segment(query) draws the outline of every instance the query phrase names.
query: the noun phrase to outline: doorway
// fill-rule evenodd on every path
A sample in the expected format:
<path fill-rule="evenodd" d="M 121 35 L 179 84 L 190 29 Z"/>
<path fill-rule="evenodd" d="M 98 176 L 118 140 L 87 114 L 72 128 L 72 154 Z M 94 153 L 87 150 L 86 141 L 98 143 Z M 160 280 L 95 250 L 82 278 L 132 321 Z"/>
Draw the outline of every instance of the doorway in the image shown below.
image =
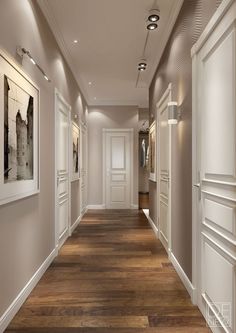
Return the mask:
<path fill-rule="evenodd" d="M 157 116 L 158 122 L 157 131 L 158 135 L 157 144 L 157 151 L 158 187 L 158 206 L 157 204 L 159 215 L 159 238 L 169 255 L 171 252 L 171 141 L 172 125 L 168 125 L 168 104 L 171 100 L 172 85 L 170 83 L 167 89 L 157 104 Z"/>
<path fill-rule="evenodd" d="M 236 52 L 235 35 L 236 5 L 235 1 L 225 1 L 219 8 L 201 37 L 192 50 L 193 60 L 193 202 L 193 283 L 197 290 L 196 301 L 205 318 L 218 323 L 218 332 L 236 332 L 236 223 L 236 128 L 236 103 L 235 94 L 236 86 L 235 71 L 236 61 L 235 56 Z"/>
<path fill-rule="evenodd" d="M 56 89 L 55 94 L 55 244 L 56 248 L 60 248 L 69 235 L 70 217 L 70 142 L 71 144 L 70 135 L 71 108 L 64 99 Z"/>
<path fill-rule="evenodd" d="M 133 196 L 133 129 L 103 129 L 103 170 L 104 188 L 103 188 L 105 207 L 107 209 L 130 209 Z"/>

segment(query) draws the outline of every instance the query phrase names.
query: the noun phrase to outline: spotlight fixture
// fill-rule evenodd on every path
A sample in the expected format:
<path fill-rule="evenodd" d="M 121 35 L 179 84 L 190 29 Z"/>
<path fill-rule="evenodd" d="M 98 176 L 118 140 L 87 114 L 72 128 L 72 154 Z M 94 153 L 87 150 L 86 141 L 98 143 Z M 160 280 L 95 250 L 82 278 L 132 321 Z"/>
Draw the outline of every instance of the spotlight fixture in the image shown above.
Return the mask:
<path fill-rule="evenodd" d="M 157 29 L 158 25 L 155 23 L 151 23 L 147 25 L 147 29 L 152 31 L 153 30 Z"/>
<path fill-rule="evenodd" d="M 157 9 L 154 9 L 150 10 L 148 18 L 148 21 L 154 23 L 152 22 L 156 22 L 160 20 L 160 11 Z"/>
<path fill-rule="evenodd" d="M 143 59 L 139 62 L 138 66 L 138 70 L 141 71 L 145 71 L 147 67 L 147 63 L 145 59 Z"/>
<path fill-rule="evenodd" d="M 79 43 L 78 42 L 78 40 L 76 39 L 72 42 L 75 44 Z"/>
<path fill-rule="evenodd" d="M 30 60 L 33 64 L 34 65 L 36 66 L 41 73 L 45 79 L 46 81 L 51 82 L 51 81 L 42 68 L 38 64 L 31 55 L 30 52 L 20 46 L 17 46 L 17 50 L 16 51 L 19 56 L 23 59 L 23 56 L 26 55 Z"/>

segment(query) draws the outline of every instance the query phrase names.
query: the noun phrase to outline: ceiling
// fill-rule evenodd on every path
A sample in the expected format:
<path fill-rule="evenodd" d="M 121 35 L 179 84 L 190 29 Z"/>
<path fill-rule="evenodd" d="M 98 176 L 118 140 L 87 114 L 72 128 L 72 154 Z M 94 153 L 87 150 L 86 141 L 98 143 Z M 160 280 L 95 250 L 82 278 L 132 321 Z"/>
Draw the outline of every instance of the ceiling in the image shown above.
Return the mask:
<path fill-rule="evenodd" d="M 89 105 L 136 105 L 143 107 L 148 107 L 148 89 L 184 0 L 37 0 L 63 53 L 75 77 L 86 100 Z M 142 58 L 148 32 L 146 28 L 146 22 L 148 13 L 151 8 L 158 8 L 161 12 L 158 30 L 149 32 L 145 55 L 148 65 L 146 71 L 139 74 L 137 67 L 138 63 Z M 78 39 L 78 43 L 73 42 Z"/>

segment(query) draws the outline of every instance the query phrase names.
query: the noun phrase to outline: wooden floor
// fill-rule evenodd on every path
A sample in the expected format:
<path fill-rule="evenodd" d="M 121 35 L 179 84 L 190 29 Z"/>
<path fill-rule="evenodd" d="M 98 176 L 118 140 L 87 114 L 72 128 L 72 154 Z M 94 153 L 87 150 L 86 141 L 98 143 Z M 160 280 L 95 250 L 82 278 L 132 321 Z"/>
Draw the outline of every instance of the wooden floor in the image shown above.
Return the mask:
<path fill-rule="evenodd" d="M 6 333 L 25 333 L 29 332 L 36 333 L 72 333 L 142 333 L 181 333 L 185 332 L 198 333 L 210 332 L 207 328 L 204 320 L 198 309 L 191 304 L 190 298 L 168 259 L 164 249 L 151 230 L 144 214 L 140 211 L 89 211 L 79 226 L 61 249 L 60 254 L 54 261 L 10 325 Z"/>

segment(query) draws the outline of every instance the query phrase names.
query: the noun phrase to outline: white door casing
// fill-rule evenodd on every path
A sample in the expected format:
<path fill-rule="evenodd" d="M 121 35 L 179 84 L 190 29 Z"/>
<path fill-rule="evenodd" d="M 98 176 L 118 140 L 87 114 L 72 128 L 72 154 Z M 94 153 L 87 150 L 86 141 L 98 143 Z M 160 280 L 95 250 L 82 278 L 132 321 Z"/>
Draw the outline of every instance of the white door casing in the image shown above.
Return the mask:
<path fill-rule="evenodd" d="M 133 129 L 103 129 L 103 147 L 104 161 L 103 166 L 104 188 L 104 196 L 105 208 L 110 209 L 130 209 L 131 207 L 133 196 L 133 183 L 132 179 L 133 175 Z"/>
<path fill-rule="evenodd" d="M 81 153 L 80 157 L 81 177 L 80 194 L 81 206 L 81 212 L 82 216 L 85 212 L 87 207 L 87 128 L 85 125 L 81 125 L 81 150 L 80 148 Z"/>
<path fill-rule="evenodd" d="M 158 118 L 157 127 L 158 138 L 157 147 L 158 182 L 158 201 L 157 205 L 159 213 L 159 237 L 169 255 L 171 251 L 171 138 L 172 124 L 170 127 L 168 124 L 168 104 L 171 100 L 171 91 L 172 87 L 170 83 L 167 89 L 157 104 L 157 120 Z"/>
<path fill-rule="evenodd" d="M 236 2 L 231 0 L 225 0 L 219 8 L 208 26 L 192 50 L 193 64 L 193 209 L 193 282 L 197 290 L 196 301 L 204 316 L 209 317 L 209 312 L 212 317 L 217 319 L 221 327 L 211 328 L 215 332 L 226 332 L 231 333 L 236 332 L 236 102 Z"/>
<path fill-rule="evenodd" d="M 57 90 L 55 90 L 55 245 L 57 248 L 61 246 L 66 239 L 69 233 L 70 219 L 70 159 L 71 137 L 70 133 L 71 127 L 71 108 Z"/>

